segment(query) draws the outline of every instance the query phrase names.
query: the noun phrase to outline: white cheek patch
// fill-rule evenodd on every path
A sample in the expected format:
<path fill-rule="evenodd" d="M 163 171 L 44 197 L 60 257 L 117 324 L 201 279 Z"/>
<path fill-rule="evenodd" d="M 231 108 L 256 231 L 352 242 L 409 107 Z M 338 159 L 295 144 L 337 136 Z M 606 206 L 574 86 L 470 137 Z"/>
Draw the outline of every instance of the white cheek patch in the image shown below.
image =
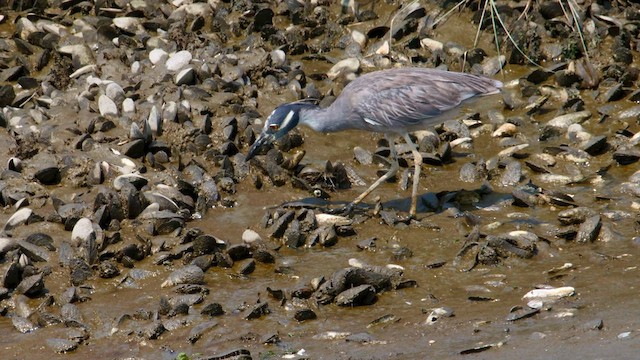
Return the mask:
<path fill-rule="evenodd" d="M 293 118 L 293 117 L 295 114 L 296 113 L 292 110 L 291 110 L 282 122 L 280 128 L 286 129 Z"/>
<path fill-rule="evenodd" d="M 269 120 L 271 117 L 275 112 L 275 110 L 273 110 L 265 120 L 263 127 L 264 130 L 266 131 L 269 127 Z"/>

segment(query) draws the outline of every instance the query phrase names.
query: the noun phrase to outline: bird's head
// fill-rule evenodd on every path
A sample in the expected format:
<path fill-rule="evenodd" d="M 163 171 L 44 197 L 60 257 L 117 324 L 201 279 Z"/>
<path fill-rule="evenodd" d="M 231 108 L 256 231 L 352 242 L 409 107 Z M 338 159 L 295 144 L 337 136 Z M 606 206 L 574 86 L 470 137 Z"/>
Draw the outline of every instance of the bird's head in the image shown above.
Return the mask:
<path fill-rule="evenodd" d="M 246 160 L 253 158 L 257 153 L 260 148 L 264 145 L 268 145 L 284 136 L 290 131 L 297 126 L 300 120 L 300 111 L 305 108 L 315 107 L 315 105 L 305 102 L 294 102 L 281 105 L 275 108 L 275 110 L 270 114 L 266 120 L 262 131 L 258 138 L 250 148 L 246 157 Z"/>

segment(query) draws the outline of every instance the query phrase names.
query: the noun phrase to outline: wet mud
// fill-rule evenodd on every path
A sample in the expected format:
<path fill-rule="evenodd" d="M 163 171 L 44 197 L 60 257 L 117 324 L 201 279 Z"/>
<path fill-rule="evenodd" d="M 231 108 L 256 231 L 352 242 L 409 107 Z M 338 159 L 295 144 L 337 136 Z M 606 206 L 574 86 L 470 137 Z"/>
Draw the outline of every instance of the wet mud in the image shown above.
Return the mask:
<path fill-rule="evenodd" d="M 0 22 L 3 40 L 0 151 L 1 224 L 5 224 L 0 235 L 0 327 L 3 358 L 109 358 L 174 359 L 182 353 L 192 359 L 406 359 L 427 358 L 512 359 L 637 358 L 637 278 L 639 189 L 636 26 L 638 6 L 580 4 L 579 16 L 593 50 L 587 60 L 568 19 L 553 5 L 539 5 L 529 12 L 530 27 L 520 27 L 516 20 L 526 9 L 516 3 L 500 7 L 519 38 L 531 38 L 524 51 L 543 66 L 528 65 L 505 40 L 503 57 L 496 53 L 490 29 L 481 33 L 480 45 L 474 49 L 473 39 L 481 11 L 475 2 L 433 25 L 444 8 L 432 3 L 403 14 L 398 2 L 369 2 L 345 10 L 329 2 L 303 6 L 296 2 L 211 2 L 189 7 L 163 2 L 158 13 L 146 6 L 111 3 L 100 10 L 82 2 L 64 1 L 57 7 L 11 5 Z M 251 162 L 243 157 L 275 105 L 317 95 L 329 102 L 352 76 L 392 66 L 437 66 L 479 73 L 504 81 L 505 92 L 462 106 L 449 122 L 415 135 L 421 151 L 430 155 L 421 168 L 419 215 L 408 220 L 412 159 L 403 155 L 396 180 L 382 185 L 354 213 L 328 218 L 325 213 L 354 199 L 387 168 L 389 151 L 380 134 L 353 131 L 322 135 L 304 127 Z M 358 59 L 358 69 L 337 67 L 343 59 Z M 83 40 L 70 38 L 70 32 L 84 33 Z M 481 53 L 482 60 L 461 56 Z"/>

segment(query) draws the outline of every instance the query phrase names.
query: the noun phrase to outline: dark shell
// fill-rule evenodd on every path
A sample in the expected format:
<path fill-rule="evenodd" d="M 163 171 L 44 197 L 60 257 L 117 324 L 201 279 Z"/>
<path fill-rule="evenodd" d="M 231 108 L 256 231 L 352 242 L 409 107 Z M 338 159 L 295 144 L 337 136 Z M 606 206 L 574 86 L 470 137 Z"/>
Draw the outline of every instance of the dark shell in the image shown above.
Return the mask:
<path fill-rule="evenodd" d="M 37 180 L 41 183 L 45 185 L 54 185 L 60 183 L 61 179 L 61 175 L 59 167 L 51 166 L 53 167 L 48 167 L 38 170 L 34 175 Z"/>

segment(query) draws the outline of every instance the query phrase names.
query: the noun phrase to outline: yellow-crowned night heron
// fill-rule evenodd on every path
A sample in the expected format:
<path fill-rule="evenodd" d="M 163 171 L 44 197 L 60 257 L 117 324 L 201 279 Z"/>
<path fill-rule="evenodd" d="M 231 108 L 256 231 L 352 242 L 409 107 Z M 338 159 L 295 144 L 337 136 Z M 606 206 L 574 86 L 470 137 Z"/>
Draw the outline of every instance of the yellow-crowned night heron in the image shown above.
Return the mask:
<path fill-rule="evenodd" d="M 503 84 L 499 81 L 471 74 L 423 68 L 400 68 L 378 71 L 362 75 L 345 86 L 339 97 L 329 107 L 321 108 L 309 102 L 296 102 L 280 105 L 266 119 L 262 132 L 247 154 L 247 160 L 253 157 L 261 146 L 270 143 L 283 136 L 299 124 L 304 124 L 319 132 L 334 132 L 350 129 L 357 129 L 383 133 L 389 143 L 392 160 L 390 169 L 347 207 L 351 208 L 360 202 L 383 182 L 395 175 L 398 169 L 397 155 L 391 134 L 401 135 L 412 150 L 415 163 L 412 192 L 410 215 L 414 216 L 416 212 L 418 183 L 423 158 L 409 136 L 409 132 L 441 123 L 445 120 L 448 110 L 452 110 L 466 100 L 478 96 L 498 93 Z"/>

